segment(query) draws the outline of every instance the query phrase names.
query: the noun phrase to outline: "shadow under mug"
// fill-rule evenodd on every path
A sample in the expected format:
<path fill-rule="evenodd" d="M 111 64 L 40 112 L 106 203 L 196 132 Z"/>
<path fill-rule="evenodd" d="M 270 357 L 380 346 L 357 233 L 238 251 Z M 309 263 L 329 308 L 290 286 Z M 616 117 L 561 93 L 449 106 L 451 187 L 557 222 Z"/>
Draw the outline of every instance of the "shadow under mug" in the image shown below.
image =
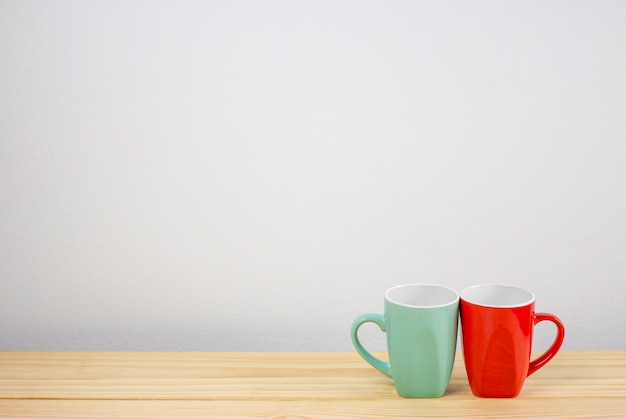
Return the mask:
<path fill-rule="evenodd" d="M 393 379 L 398 394 L 403 397 L 414 398 L 441 397 L 445 392 L 449 382 L 455 357 L 458 325 L 459 297 L 458 293 L 452 289 L 436 285 L 424 284 L 406 284 L 389 289 L 385 295 L 384 314 L 363 314 L 353 322 L 351 330 L 352 341 L 357 352 L 372 366 Z M 365 349 L 358 338 L 358 327 L 367 322 L 375 323 L 386 335 L 389 362 L 378 359 Z"/>
<path fill-rule="evenodd" d="M 520 393 L 525 379 L 547 363 L 554 357 L 560 348 L 564 339 L 564 325 L 555 315 L 546 313 L 534 313 L 535 297 L 531 292 L 521 288 L 506 285 L 488 284 L 473 286 L 462 290 L 460 294 L 460 310 L 464 359 L 469 383 L 473 394 L 479 397 L 496 398 L 516 397 Z M 531 356 L 534 325 L 542 321 L 550 321 L 556 325 L 557 331 L 554 342 L 543 354 L 533 361 L 529 360 Z"/>

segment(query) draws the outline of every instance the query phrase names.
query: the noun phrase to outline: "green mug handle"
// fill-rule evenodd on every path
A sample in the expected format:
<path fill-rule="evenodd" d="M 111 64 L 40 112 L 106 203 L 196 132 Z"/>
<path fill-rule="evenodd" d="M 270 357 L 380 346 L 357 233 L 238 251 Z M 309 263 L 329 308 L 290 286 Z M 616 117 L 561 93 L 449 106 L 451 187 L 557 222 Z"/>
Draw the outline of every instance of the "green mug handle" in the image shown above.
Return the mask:
<path fill-rule="evenodd" d="M 358 328 L 365 323 L 370 322 L 375 323 L 379 327 L 381 331 L 386 332 L 386 327 L 384 317 L 385 316 L 381 314 L 367 313 L 358 317 L 352 324 L 351 333 L 352 341 L 355 348 L 362 358 L 375 368 L 392 379 L 390 363 L 379 359 L 375 357 L 368 351 L 362 345 L 358 338 Z"/>

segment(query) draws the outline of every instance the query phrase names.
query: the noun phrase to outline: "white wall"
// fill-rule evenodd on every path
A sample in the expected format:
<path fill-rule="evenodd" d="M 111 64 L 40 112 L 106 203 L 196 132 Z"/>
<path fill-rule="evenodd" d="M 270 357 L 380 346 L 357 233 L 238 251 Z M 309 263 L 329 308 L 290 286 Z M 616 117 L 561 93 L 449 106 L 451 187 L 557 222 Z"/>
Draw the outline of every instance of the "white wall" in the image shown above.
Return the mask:
<path fill-rule="evenodd" d="M 184 1 L 46 1 L 0 0 L 0 350 L 352 350 L 348 329 L 358 313 L 381 310 L 385 289 L 406 282 L 440 283 L 458 289 L 477 283 L 502 282 L 525 286 L 537 295 L 537 310 L 557 313 L 567 326 L 567 349 L 625 349 L 626 237 L 626 3 L 622 1 Z M 373 327 L 362 330 L 371 347 L 382 347 L 382 334 Z M 538 346 L 546 346 L 554 330 L 546 324 L 538 328 Z"/>

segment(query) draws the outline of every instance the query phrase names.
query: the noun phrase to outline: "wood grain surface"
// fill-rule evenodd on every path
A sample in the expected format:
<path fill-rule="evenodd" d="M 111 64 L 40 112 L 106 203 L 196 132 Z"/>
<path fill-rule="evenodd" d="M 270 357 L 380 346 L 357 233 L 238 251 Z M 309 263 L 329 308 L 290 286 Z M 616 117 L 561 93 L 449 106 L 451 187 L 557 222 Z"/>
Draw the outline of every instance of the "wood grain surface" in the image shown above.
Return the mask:
<path fill-rule="evenodd" d="M 527 379 L 520 396 L 514 399 L 480 399 L 472 395 L 465 374 L 462 356 L 457 357 L 448 391 L 443 397 L 435 399 L 403 399 L 396 394 L 392 381 L 371 367 L 355 353 L 265 352 L 261 353 L 109 352 L 0 352 L 0 418 L 311 418 L 408 418 L 412 417 L 509 418 L 626 418 L 626 351 L 562 351 L 549 364 Z"/>

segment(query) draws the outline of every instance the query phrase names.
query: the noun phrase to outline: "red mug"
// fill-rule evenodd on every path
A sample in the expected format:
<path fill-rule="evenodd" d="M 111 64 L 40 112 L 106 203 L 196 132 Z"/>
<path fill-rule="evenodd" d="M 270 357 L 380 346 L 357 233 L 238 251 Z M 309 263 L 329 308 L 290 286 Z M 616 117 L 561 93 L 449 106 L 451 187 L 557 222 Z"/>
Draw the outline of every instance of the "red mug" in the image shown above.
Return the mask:
<path fill-rule="evenodd" d="M 535 297 L 530 291 L 513 286 L 489 284 L 475 286 L 464 289 L 460 294 L 460 310 L 464 359 L 468 378 L 473 394 L 479 397 L 496 398 L 516 397 L 520 393 L 525 379 L 551 360 L 561 347 L 564 337 L 564 327 L 561 321 L 554 315 L 546 313 L 534 313 Z M 554 323 L 557 328 L 556 338 L 548 350 L 536 359 L 531 361 L 532 340 L 534 327 L 537 323 L 548 320 Z"/>

